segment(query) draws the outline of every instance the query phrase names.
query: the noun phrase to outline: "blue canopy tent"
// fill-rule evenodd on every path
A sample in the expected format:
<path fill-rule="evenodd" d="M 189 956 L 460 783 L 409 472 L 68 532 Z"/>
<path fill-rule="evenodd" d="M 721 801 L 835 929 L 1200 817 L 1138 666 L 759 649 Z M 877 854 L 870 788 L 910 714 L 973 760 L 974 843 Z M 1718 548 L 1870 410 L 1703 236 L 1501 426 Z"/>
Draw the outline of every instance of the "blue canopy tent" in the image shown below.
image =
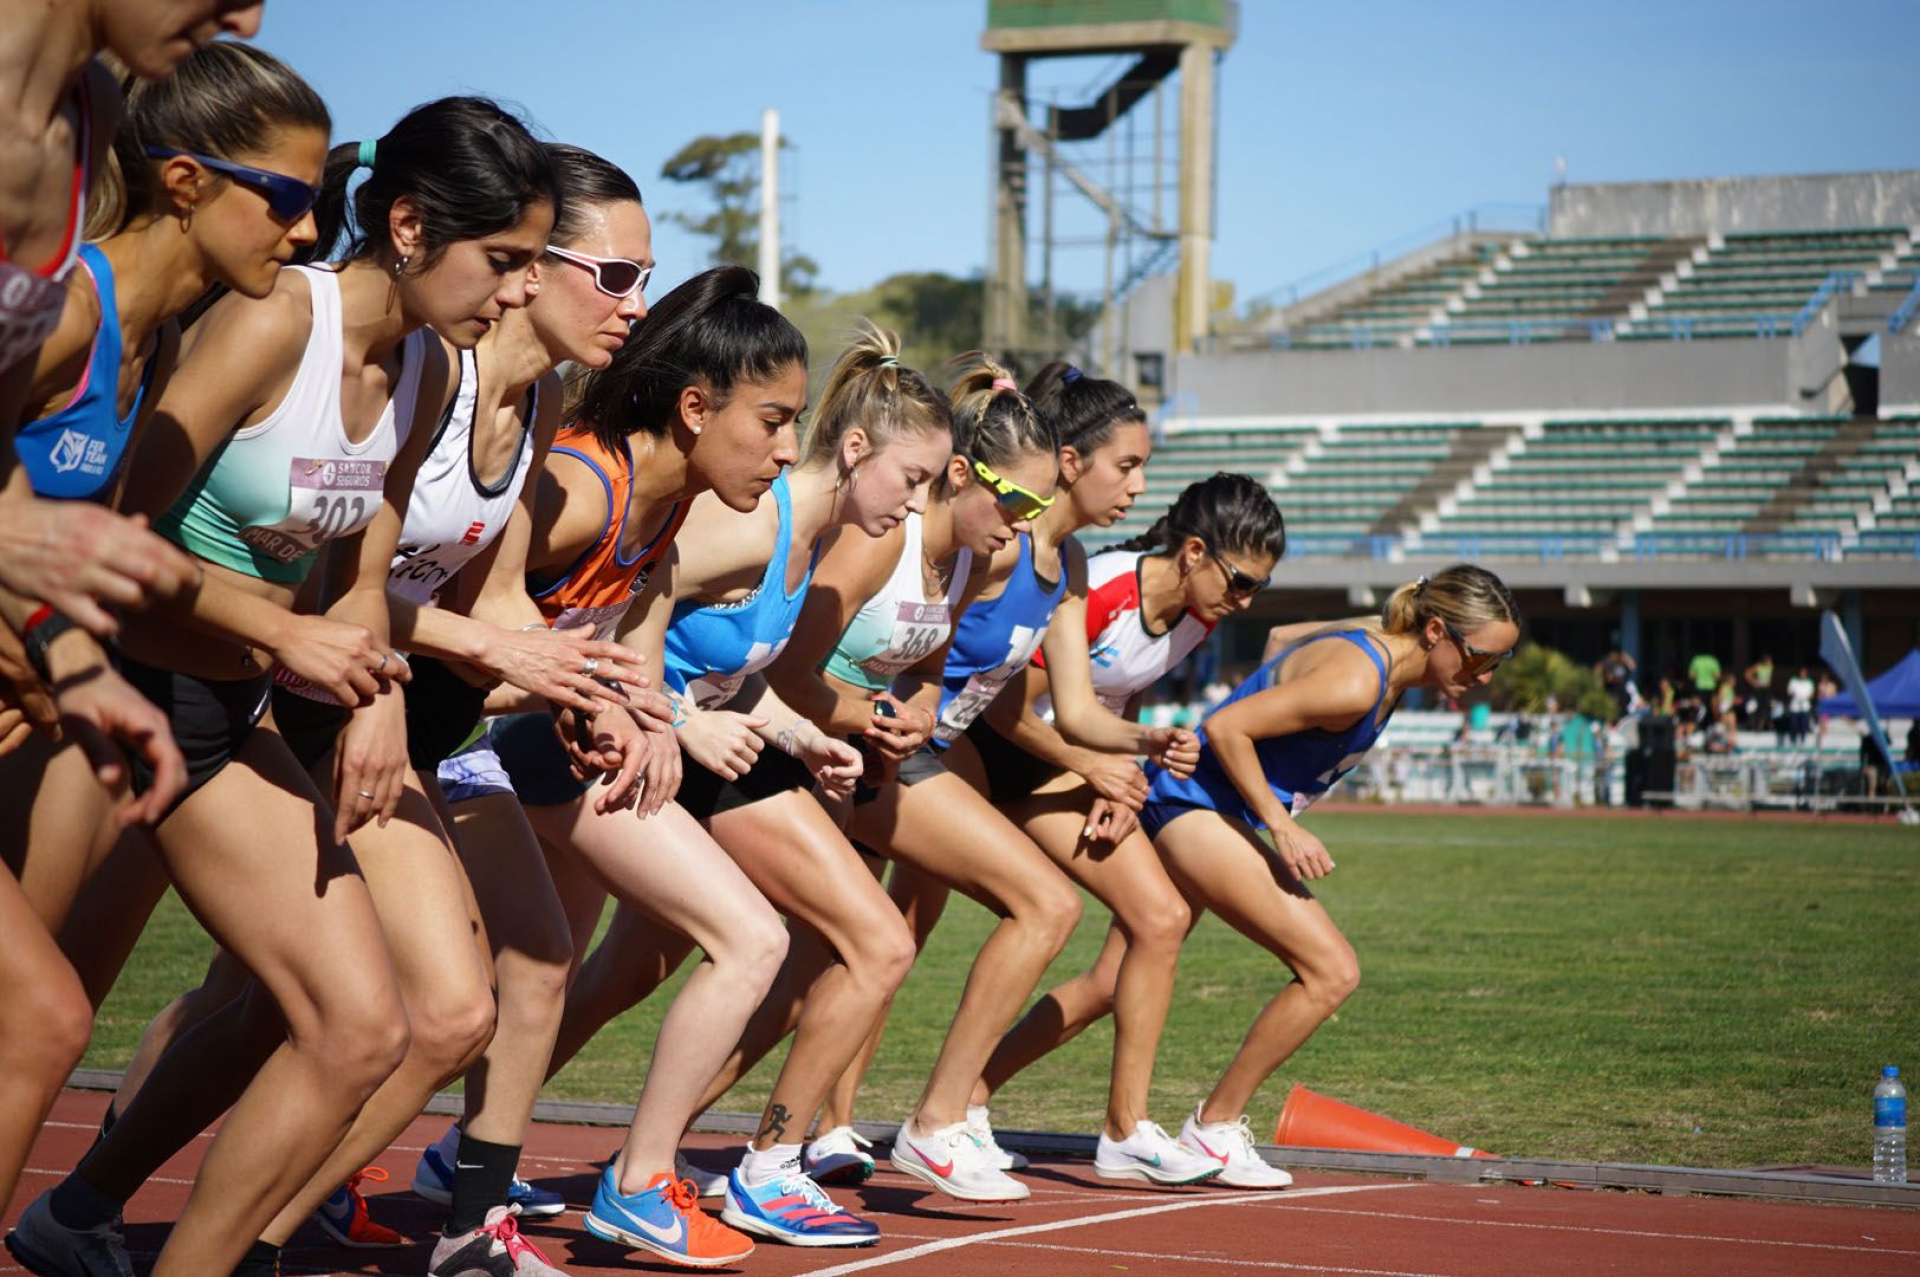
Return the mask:
<path fill-rule="evenodd" d="M 1866 684 L 1873 707 L 1882 719 L 1920 717 L 1920 647 L 1912 650 L 1899 662 Z M 1853 693 L 1843 692 L 1820 700 L 1817 705 L 1821 713 L 1834 716 L 1861 717 L 1861 709 Z"/>

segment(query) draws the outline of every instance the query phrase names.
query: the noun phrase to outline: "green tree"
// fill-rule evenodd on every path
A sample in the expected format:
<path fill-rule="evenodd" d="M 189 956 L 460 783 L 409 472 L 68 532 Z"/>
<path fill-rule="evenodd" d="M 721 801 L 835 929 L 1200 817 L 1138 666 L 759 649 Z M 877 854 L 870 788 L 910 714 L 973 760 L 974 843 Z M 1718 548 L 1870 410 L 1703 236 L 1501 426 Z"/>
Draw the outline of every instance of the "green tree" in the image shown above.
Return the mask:
<path fill-rule="evenodd" d="M 704 188 L 709 202 L 706 212 L 676 210 L 667 215 L 672 221 L 695 234 L 713 240 L 712 262 L 758 268 L 759 162 L 760 136 L 752 131 L 724 135 L 703 135 L 688 143 L 665 162 L 660 175 L 670 181 Z M 788 249 L 781 256 L 781 286 L 784 294 L 803 296 L 814 291 L 818 265 L 807 255 Z M 779 144 L 784 150 L 790 145 L 783 136 Z"/>
<path fill-rule="evenodd" d="M 1564 711 L 1581 713 L 1610 723 L 1619 711 L 1598 673 L 1558 651 L 1539 644 L 1527 643 L 1496 671 L 1492 683 L 1493 699 L 1506 708 L 1530 712 L 1546 711 L 1550 705 Z"/>

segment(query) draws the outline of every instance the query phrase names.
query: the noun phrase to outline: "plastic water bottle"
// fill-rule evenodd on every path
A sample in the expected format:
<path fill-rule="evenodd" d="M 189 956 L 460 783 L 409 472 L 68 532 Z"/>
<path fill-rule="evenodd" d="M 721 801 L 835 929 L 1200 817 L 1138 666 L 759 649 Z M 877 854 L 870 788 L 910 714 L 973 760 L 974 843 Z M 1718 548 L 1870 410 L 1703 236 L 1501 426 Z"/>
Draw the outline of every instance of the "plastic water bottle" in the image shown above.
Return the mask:
<path fill-rule="evenodd" d="M 1899 1069 L 1889 1064 L 1883 1068 L 1881 1078 L 1874 1090 L 1874 1125 L 1873 1180 L 1882 1183 L 1907 1183 L 1906 1148 L 1906 1089 L 1899 1079 Z"/>

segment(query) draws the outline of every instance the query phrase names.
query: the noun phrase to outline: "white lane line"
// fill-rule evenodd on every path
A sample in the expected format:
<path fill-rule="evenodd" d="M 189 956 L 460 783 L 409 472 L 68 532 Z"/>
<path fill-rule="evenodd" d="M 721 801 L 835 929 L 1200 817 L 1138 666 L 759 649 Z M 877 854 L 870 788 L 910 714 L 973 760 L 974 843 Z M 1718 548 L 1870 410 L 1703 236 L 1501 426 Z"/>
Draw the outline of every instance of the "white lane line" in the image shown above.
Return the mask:
<path fill-rule="evenodd" d="M 1029 1250 L 1055 1251 L 1078 1255 L 1088 1255 L 1155 1263 L 1180 1262 L 1225 1266 L 1238 1271 L 1254 1269 L 1349 1274 L 1365 1277 L 1443 1277 L 1443 1275 L 1424 1271 L 1388 1270 L 1292 1262 L 1184 1254 L 1117 1250 L 1078 1246 L 1057 1245 L 1019 1240 L 989 1243 L 996 1246 Z"/>
<path fill-rule="evenodd" d="M 1454 1218 L 1407 1213 L 1354 1211 L 1325 1207 L 1305 1207 L 1305 1211 L 1317 1214 L 1351 1214 L 1373 1219 L 1399 1219 L 1427 1223 L 1562 1232 L 1689 1242 L 1720 1243 L 1851 1252 L 1894 1257 L 1905 1255 L 1920 1257 L 1920 1251 L 1838 1243 L 1810 1242 L 1735 1236 L 1682 1233 L 1518 1221 L 1501 1221 L 1467 1218 Z"/>
<path fill-rule="evenodd" d="M 1230 1207 L 1353 1193 L 1388 1191 L 1418 1187 L 1416 1183 L 1389 1183 L 1330 1187 L 1249 1194 L 1213 1194 L 1122 1211 L 1054 1221 L 943 1239 L 890 1254 L 815 1271 L 810 1277 L 830 1277 L 866 1271 L 964 1247 L 1018 1237 L 1148 1217 L 1206 1207 Z"/>

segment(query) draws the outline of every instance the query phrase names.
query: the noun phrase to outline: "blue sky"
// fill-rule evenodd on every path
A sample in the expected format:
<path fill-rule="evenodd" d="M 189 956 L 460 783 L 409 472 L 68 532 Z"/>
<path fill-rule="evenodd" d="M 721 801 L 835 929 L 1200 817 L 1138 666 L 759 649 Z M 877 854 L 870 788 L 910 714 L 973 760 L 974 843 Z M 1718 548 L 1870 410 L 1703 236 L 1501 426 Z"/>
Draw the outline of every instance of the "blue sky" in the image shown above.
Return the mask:
<path fill-rule="evenodd" d="M 1917 0 L 1532 0 L 1347 0 L 1243 0 L 1239 41 L 1222 63 L 1218 232 L 1214 269 L 1244 300 L 1480 204 L 1540 204 L 1564 155 L 1572 182 L 1920 167 L 1920 131 L 1913 118 L 1920 11 Z M 660 216 L 696 204 L 692 194 L 657 177 L 662 161 L 695 135 L 757 129 L 762 107 L 777 106 L 794 150 L 783 180 L 788 240 L 820 262 L 822 284 L 845 292 L 903 270 L 975 271 L 985 265 L 990 204 L 988 110 L 996 60 L 978 50 L 985 0 L 425 0 L 270 0 L 260 42 L 306 74 L 331 104 L 339 140 L 376 135 L 412 104 L 450 92 L 481 91 L 521 105 L 546 135 L 596 149 L 636 175 L 656 216 L 657 293 L 705 266 L 703 246 Z M 1061 265 L 1083 285 L 1098 283 L 1099 259 L 1089 252 Z M 1057 77 L 1072 85 L 1097 80 L 1101 64 L 1061 65 Z"/>

